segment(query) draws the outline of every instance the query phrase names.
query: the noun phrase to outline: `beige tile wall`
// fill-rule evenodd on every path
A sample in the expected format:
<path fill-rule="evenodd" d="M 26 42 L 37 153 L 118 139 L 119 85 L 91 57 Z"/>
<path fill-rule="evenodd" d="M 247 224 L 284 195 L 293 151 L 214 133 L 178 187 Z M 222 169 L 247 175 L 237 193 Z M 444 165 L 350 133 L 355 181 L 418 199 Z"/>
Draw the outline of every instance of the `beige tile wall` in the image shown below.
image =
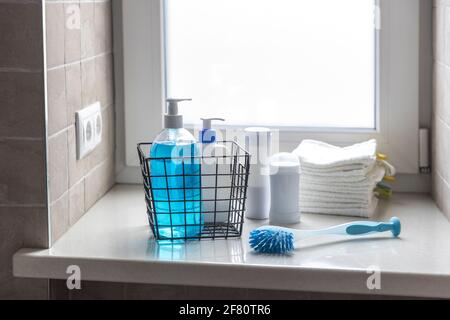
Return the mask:
<path fill-rule="evenodd" d="M 100 1 L 46 0 L 46 30 L 48 105 L 49 186 L 50 198 L 51 234 L 52 244 L 56 241 L 92 207 L 114 184 L 114 150 L 115 146 L 113 70 L 111 1 L 107 0 Z M 97 101 L 101 101 L 104 126 L 103 143 L 91 154 L 80 162 L 76 158 L 76 143 L 75 112 Z"/>
<path fill-rule="evenodd" d="M 433 14 L 434 20 L 434 78 L 433 137 L 433 194 L 437 203 L 450 219 L 450 0 L 434 0 Z"/>
<path fill-rule="evenodd" d="M 0 299 L 46 299 L 48 295 L 48 280 L 39 280 L 17 279 L 12 277 L 12 255 L 22 247 L 31 247 L 44 248 L 48 247 L 48 228 L 46 170 L 45 111 L 42 11 L 41 0 L 16 0 L 14 1 L 0 1 Z"/>

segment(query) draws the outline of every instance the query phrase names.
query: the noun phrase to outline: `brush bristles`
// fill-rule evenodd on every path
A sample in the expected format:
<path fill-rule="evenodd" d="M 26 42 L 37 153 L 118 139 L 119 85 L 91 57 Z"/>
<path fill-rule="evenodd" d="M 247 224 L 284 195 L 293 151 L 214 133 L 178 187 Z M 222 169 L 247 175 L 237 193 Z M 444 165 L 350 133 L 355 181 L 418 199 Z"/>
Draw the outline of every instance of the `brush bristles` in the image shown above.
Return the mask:
<path fill-rule="evenodd" d="M 269 254 L 287 254 L 294 250 L 294 237 L 293 233 L 280 230 L 258 229 L 251 232 L 250 237 L 250 244 L 251 248 L 260 253 Z"/>

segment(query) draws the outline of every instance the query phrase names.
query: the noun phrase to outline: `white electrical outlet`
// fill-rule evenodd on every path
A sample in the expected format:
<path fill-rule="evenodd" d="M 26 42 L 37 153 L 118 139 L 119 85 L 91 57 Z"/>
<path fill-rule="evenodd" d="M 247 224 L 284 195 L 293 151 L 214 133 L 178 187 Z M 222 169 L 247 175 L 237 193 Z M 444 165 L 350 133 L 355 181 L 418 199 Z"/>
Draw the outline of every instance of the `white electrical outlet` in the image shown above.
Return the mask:
<path fill-rule="evenodd" d="M 101 143 L 102 139 L 103 127 L 103 123 L 101 111 L 101 106 L 99 102 L 97 102 L 92 105 L 76 113 L 76 121 L 77 143 L 77 159 L 80 160 L 84 158 L 94 150 Z"/>

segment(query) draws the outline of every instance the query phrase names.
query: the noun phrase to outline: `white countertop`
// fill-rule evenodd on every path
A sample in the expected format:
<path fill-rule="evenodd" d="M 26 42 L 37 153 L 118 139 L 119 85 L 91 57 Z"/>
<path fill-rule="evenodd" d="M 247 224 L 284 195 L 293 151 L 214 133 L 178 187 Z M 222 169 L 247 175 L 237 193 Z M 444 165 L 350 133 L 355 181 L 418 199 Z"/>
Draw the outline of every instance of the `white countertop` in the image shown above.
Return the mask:
<path fill-rule="evenodd" d="M 247 243 L 249 231 L 262 224 L 254 221 L 246 221 L 242 239 L 190 242 L 184 245 L 159 245 L 152 239 L 147 220 L 142 187 L 118 185 L 99 202 L 65 235 L 50 250 L 23 249 L 14 256 L 14 273 L 16 277 L 66 279 L 67 266 L 76 265 L 81 268 L 82 280 L 116 282 L 224 287 L 346 293 L 450 298 L 450 224 L 427 195 L 407 194 L 398 194 L 389 202 L 382 205 L 376 220 L 389 220 L 393 215 L 402 219 L 403 231 L 400 239 L 394 239 L 388 234 L 355 239 L 334 236 L 325 238 L 305 240 L 297 251 L 292 256 L 267 256 L 253 253 Z M 350 218 L 313 215 L 303 215 L 299 228 L 310 229 L 320 228 L 355 220 Z M 372 266 L 381 269 L 381 290 L 370 291 L 367 287 L 368 271 Z"/>

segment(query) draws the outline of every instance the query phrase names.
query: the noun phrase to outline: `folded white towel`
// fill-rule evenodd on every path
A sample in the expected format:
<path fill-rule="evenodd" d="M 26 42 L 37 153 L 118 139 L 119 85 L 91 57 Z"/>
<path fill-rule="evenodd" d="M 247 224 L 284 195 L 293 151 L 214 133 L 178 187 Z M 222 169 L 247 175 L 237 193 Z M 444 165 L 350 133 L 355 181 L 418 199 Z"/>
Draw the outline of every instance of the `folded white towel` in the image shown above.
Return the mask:
<path fill-rule="evenodd" d="M 302 167 L 301 174 L 306 175 L 322 177 L 326 177 L 330 179 L 336 178 L 347 177 L 361 177 L 365 176 L 371 172 L 375 168 L 376 162 L 374 163 L 366 167 L 361 169 L 345 170 L 340 169 L 334 170 L 316 170 Z"/>
<path fill-rule="evenodd" d="M 385 161 L 378 161 L 376 156 L 377 144 L 376 139 L 344 148 L 334 146 L 321 142 L 310 140 L 306 140 L 293 152 L 299 157 L 301 164 L 300 195 L 300 207 L 302 212 L 311 213 L 354 216 L 369 218 L 374 214 L 379 200 L 374 196 L 374 191 L 378 183 L 383 180 L 385 175 L 395 175 L 395 169 Z"/>
<path fill-rule="evenodd" d="M 321 167 L 313 166 L 309 164 L 305 163 L 302 163 L 302 170 L 306 172 L 319 173 L 332 173 L 339 172 L 360 171 L 365 172 L 370 171 L 370 166 L 374 164 L 369 163 L 365 164 L 348 164 L 339 166 L 331 167 Z"/>
<path fill-rule="evenodd" d="M 348 208 L 350 207 L 337 207 L 335 206 L 330 208 L 328 207 L 324 207 L 320 205 L 311 205 L 310 207 L 304 206 L 301 208 L 301 212 L 304 213 L 327 214 L 332 215 L 353 216 L 355 217 L 370 218 L 374 216 L 378 203 L 378 199 L 374 198 L 370 206 L 366 207 L 365 206 Z"/>
<path fill-rule="evenodd" d="M 317 202 L 313 201 L 309 202 L 303 201 L 301 203 L 301 210 L 304 211 L 306 207 L 307 208 L 334 209 L 332 208 L 339 209 L 367 209 L 371 206 L 373 202 L 376 202 L 376 198 L 372 197 L 367 203 L 351 202 L 352 203 L 348 202 L 347 203 L 343 202 Z"/>
<path fill-rule="evenodd" d="M 300 201 L 311 202 L 319 202 L 317 201 L 326 202 L 333 202 L 352 203 L 356 202 L 361 203 L 368 203 L 369 200 L 374 194 L 373 190 L 368 190 L 361 192 L 356 193 L 354 192 L 344 192 L 340 193 L 332 192 L 314 191 L 312 190 L 302 190 L 300 193 Z"/>
<path fill-rule="evenodd" d="M 350 185 L 347 186 L 343 185 L 338 186 L 334 185 L 330 185 L 310 184 L 306 186 L 301 183 L 300 190 L 302 194 L 309 193 L 320 193 L 320 192 L 333 194 L 332 193 L 352 195 L 363 195 L 370 194 L 377 187 L 367 186 L 362 186 L 362 187 Z"/>
<path fill-rule="evenodd" d="M 378 182 L 382 181 L 386 173 L 386 169 L 380 165 L 376 165 L 367 175 L 355 176 L 340 176 L 332 177 L 313 175 L 305 174 L 301 174 L 301 178 L 300 187 L 302 188 L 306 187 L 310 185 L 319 185 L 334 186 L 337 191 L 342 187 L 353 187 L 368 188 L 372 187 L 378 183 Z"/>
<path fill-rule="evenodd" d="M 384 160 L 376 160 L 372 164 L 363 166 L 357 165 L 348 165 L 330 168 L 321 168 L 313 167 L 306 165 L 302 165 L 302 174 L 306 175 L 321 176 L 333 177 L 350 176 L 354 176 L 367 175 L 371 171 L 372 171 L 375 165 L 379 165 L 384 167 L 386 171 L 387 176 L 396 176 L 396 169 L 391 164 Z"/>
<path fill-rule="evenodd" d="M 321 142 L 312 140 L 304 140 L 294 152 L 298 156 L 303 167 L 309 167 L 321 169 L 327 169 L 351 165 L 370 166 L 376 159 L 377 141 L 373 140 L 347 147 L 342 148 Z"/>

